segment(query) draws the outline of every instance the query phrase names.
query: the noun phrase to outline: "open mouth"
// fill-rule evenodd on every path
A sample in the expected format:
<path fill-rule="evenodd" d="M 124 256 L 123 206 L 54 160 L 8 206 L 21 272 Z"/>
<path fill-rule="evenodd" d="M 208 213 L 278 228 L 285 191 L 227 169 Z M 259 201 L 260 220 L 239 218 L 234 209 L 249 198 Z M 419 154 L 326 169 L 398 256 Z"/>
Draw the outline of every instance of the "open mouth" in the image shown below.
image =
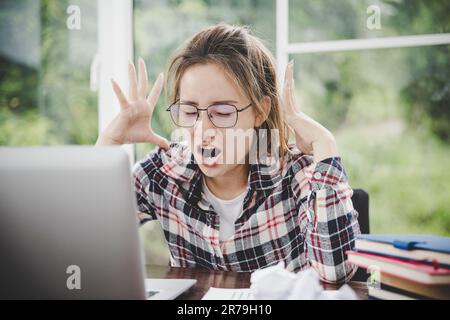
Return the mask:
<path fill-rule="evenodd" d="M 215 147 L 206 147 L 198 146 L 197 148 L 197 152 L 201 155 L 202 155 L 203 164 L 210 166 L 211 166 L 216 164 L 220 154 L 221 154 L 221 150 L 219 148 Z"/>

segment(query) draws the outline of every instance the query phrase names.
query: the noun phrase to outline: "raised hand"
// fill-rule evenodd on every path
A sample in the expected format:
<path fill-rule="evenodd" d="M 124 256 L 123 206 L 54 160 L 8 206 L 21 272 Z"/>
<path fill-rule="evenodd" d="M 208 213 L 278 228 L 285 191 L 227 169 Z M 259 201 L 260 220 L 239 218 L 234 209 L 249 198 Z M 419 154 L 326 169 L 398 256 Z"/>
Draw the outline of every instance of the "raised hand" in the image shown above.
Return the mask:
<path fill-rule="evenodd" d="M 304 153 L 309 154 L 313 154 L 316 162 L 320 161 L 326 158 L 338 155 L 337 148 L 334 137 L 331 132 L 316 121 L 298 109 L 298 107 L 295 96 L 293 73 L 293 62 L 291 62 L 287 65 L 286 70 L 282 95 L 282 108 L 285 122 L 295 133 L 297 147 Z"/>
<path fill-rule="evenodd" d="M 144 60 L 140 58 L 138 63 L 139 67 L 139 76 L 138 78 L 134 64 L 130 62 L 128 66 L 129 88 L 129 96 L 127 98 L 120 87 L 115 80 L 111 79 L 112 87 L 120 105 L 120 113 L 112 120 L 101 134 L 96 145 L 115 144 L 124 144 L 145 142 L 152 143 L 166 150 L 169 148 L 169 142 L 164 138 L 154 132 L 151 126 L 151 121 L 154 109 L 160 95 L 163 85 L 164 78 L 162 72 L 157 78 L 154 83 L 149 95 L 147 97 L 148 85 L 147 71 Z"/>

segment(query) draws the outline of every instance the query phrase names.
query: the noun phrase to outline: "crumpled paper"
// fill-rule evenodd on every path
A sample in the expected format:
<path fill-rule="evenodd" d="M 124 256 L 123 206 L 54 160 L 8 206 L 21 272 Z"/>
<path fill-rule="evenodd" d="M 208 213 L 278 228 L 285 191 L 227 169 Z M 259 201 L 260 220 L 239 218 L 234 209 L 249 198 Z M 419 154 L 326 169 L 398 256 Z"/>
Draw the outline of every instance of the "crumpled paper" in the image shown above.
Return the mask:
<path fill-rule="evenodd" d="M 276 265 L 253 272 L 251 276 L 251 288 L 255 299 L 267 300 L 265 299 L 275 300 L 356 300 L 358 299 L 354 291 L 346 284 L 342 286 L 339 290 L 324 290 L 320 282 L 319 276 L 315 270 L 311 268 L 295 273 L 286 270 L 284 266 L 284 262 L 281 262 Z"/>

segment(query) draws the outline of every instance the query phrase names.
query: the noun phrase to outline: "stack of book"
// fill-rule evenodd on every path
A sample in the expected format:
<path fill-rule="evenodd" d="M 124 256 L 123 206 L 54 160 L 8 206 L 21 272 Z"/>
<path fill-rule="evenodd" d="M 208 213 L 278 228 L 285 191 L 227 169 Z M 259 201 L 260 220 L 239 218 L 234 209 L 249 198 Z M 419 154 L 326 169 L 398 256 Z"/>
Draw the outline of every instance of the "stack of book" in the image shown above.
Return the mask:
<path fill-rule="evenodd" d="M 411 235 L 374 235 L 364 234 L 357 236 L 354 249 L 347 252 L 349 261 L 373 274 L 371 281 L 379 275 L 379 282 L 369 284 L 369 297 L 376 299 L 450 299 L 450 238 L 433 236 Z"/>

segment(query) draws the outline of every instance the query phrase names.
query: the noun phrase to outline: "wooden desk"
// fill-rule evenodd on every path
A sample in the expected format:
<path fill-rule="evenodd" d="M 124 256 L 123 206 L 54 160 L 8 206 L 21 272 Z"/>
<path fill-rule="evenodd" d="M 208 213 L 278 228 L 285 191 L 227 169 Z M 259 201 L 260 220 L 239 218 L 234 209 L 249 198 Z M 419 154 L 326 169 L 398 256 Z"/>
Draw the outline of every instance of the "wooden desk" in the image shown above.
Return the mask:
<path fill-rule="evenodd" d="M 200 268 L 183 268 L 164 266 L 146 265 L 146 276 L 149 278 L 164 278 L 168 279 L 173 278 L 184 278 L 197 279 L 197 284 L 177 298 L 181 300 L 200 300 L 208 290 L 210 287 L 225 288 L 250 288 L 250 272 L 235 272 L 217 271 Z M 364 300 L 368 298 L 368 290 L 365 282 L 352 281 L 348 283 L 355 292 L 359 298 Z M 326 290 L 337 290 L 340 286 L 335 285 L 323 284 Z"/>

